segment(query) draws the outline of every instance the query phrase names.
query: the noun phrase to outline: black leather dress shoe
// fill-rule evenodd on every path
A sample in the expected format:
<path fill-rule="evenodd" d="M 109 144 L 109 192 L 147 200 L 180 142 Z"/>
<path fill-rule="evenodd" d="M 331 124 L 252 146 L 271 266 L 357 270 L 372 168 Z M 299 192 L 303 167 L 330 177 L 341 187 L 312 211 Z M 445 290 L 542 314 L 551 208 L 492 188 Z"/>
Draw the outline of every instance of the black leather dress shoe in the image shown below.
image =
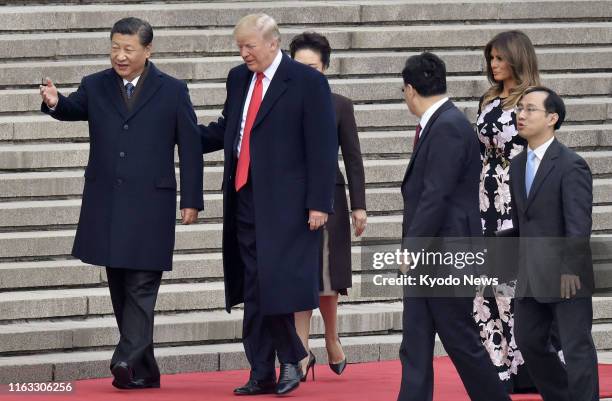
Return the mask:
<path fill-rule="evenodd" d="M 296 363 L 297 364 L 280 364 L 280 373 L 279 380 L 276 386 L 275 391 L 276 394 L 281 395 L 286 394 L 294 390 L 299 386 L 302 375 L 300 364 Z"/>
<path fill-rule="evenodd" d="M 277 383 L 273 380 L 260 381 L 253 379 L 249 379 L 249 381 L 244 385 L 233 390 L 235 395 L 250 395 L 269 394 L 274 393 L 276 384 Z"/>
<path fill-rule="evenodd" d="M 158 378 L 156 379 L 133 379 L 127 383 L 119 383 L 115 380 L 113 380 L 112 385 L 117 388 L 122 389 L 130 390 L 152 388 L 160 388 L 160 379 Z"/>
<path fill-rule="evenodd" d="M 111 372 L 114 377 L 113 386 L 120 388 L 119 386 L 127 386 L 132 380 L 133 372 L 127 363 L 128 362 L 120 361 L 111 366 Z"/>

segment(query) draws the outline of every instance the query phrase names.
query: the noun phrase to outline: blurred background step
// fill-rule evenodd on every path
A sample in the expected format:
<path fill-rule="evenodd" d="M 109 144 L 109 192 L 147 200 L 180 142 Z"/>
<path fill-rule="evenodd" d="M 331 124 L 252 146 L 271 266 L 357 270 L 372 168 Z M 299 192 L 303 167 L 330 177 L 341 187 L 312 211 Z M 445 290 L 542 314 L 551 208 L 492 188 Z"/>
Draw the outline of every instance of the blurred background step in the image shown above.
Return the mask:
<path fill-rule="evenodd" d="M 0 357 L 0 383 L 17 382 L 36 382 L 63 381 L 110 376 L 109 365 L 112 349 L 102 351 L 87 351 L 64 353 L 54 353 L 25 356 Z M 182 372 L 247 369 L 248 365 L 242 345 L 238 343 L 222 343 L 218 344 L 187 346 L 157 347 L 155 353 L 162 374 L 170 374 Z M 355 363 L 397 359 L 402 335 L 394 333 L 392 334 L 342 337 L 342 345 L 349 363 Z M 327 364 L 327 356 L 323 339 L 312 339 L 310 345 L 320 364 Z M 436 338 L 435 355 L 445 355 L 440 342 Z"/>
<path fill-rule="evenodd" d="M 37 88 L 42 77 L 49 76 L 60 88 L 80 83 L 83 76 L 111 67 L 108 57 L 99 57 L 94 59 L 52 61 L 47 59 L 36 61 L 20 61 L 0 63 L 0 86 L 15 86 Z M 380 76 L 391 75 L 399 77 L 406 59 L 419 52 L 393 51 L 382 51 L 339 51 L 333 53 L 327 74 L 331 76 Z M 543 72 L 563 72 L 610 71 L 610 47 L 581 47 L 572 48 L 554 47 L 552 48 L 536 48 L 539 69 Z M 213 80 L 224 80 L 229 70 L 240 63 L 241 58 L 233 56 L 189 57 L 161 57 L 153 55 L 152 60 L 163 71 L 178 78 L 190 81 Z M 483 74 L 485 64 L 482 50 L 463 50 L 441 50 L 436 52 L 445 62 L 448 74 L 452 76 L 458 74 Z"/>
<path fill-rule="evenodd" d="M 62 225 L 76 225 L 78 221 L 81 203 L 81 199 L 69 199 L 65 200 L 29 201 L 0 202 L 0 227 L 28 227 Z M 370 215 L 391 212 L 401 213 L 403 206 L 402 196 L 399 188 L 389 187 L 391 188 L 366 188 L 366 204 Z M 612 179 L 595 179 L 594 186 L 595 220 L 602 219 L 608 212 L 610 205 L 597 205 L 602 202 L 610 203 L 612 191 Z M 202 219 L 222 219 L 222 194 L 205 194 L 204 199 L 206 207 L 198 216 Z M 177 198 L 177 220 L 180 219 L 179 203 Z"/>
<path fill-rule="evenodd" d="M 88 137 L 87 122 L 64 122 L 55 120 L 49 116 L 39 113 L 30 115 L 0 116 L 0 141 L 17 141 L 77 138 L 84 140 Z M 404 103 L 374 103 L 372 104 L 358 104 L 354 106 L 356 123 L 361 129 L 368 128 L 376 128 L 416 126 L 418 119 L 410 114 Z M 612 115 L 612 99 L 605 97 L 588 97 L 584 98 L 565 98 L 567 108 L 566 122 L 575 122 L 592 122 L 605 123 Z M 478 101 L 455 101 L 455 105 L 466 114 L 469 120 L 475 122 L 478 108 Z M 207 124 L 218 119 L 221 114 L 221 109 L 200 109 L 195 112 L 201 124 Z M 401 84 L 397 90 L 399 100 Z"/>
<path fill-rule="evenodd" d="M 62 288 L 84 286 L 92 286 L 97 287 L 106 285 L 106 276 L 104 267 L 87 265 L 80 261 L 70 258 L 57 258 L 53 260 L 39 260 L 16 262 L 0 262 L 0 290 L 21 290 L 28 291 L 42 289 Z M 221 253 L 217 252 L 203 253 L 174 254 L 173 271 L 164 273 L 162 283 L 203 282 L 221 281 L 223 279 Z M 596 284 L 599 293 L 606 293 L 612 290 L 612 263 L 605 255 L 594 251 L 594 265 Z M 354 277 L 358 278 L 360 273 L 369 271 L 373 269 L 368 259 L 362 257 L 362 252 L 369 250 L 366 239 L 363 245 L 353 245 L 351 254 Z M 607 240 L 612 248 L 612 238 Z"/>
<path fill-rule="evenodd" d="M 25 170 L 82 167 L 86 166 L 88 160 L 89 146 L 88 142 L 76 143 L 65 142 L 61 143 L 50 142 L 16 143 L 0 142 L 0 170 Z M 403 131 L 362 131 L 359 135 L 362 154 L 365 158 L 383 154 L 404 154 L 412 152 L 412 144 L 415 132 L 411 129 Z M 557 134 L 557 138 L 568 147 L 578 149 L 585 148 L 590 149 L 598 147 L 612 147 L 612 124 L 589 125 L 565 124 Z M 220 164 L 224 158 L 221 150 L 204 156 L 207 164 L 215 163 Z M 175 151 L 175 161 L 178 165 L 178 153 Z"/>
<path fill-rule="evenodd" d="M 112 308 L 109 291 L 104 287 L 90 288 L 53 289 L 29 291 L 7 292 L 0 293 L 0 315 L 5 323 L 12 320 L 35 319 L 106 315 L 112 314 Z M 212 310 L 225 308 L 223 288 L 223 283 L 219 281 L 212 282 L 165 284 L 161 285 L 156 305 L 156 311 L 163 312 Z M 348 296 L 341 298 L 341 302 L 366 302 L 396 299 L 400 292 L 391 296 L 371 296 L 367 294 L 361 295 L 361 277 L 356 275 L 353 279 L 353 286 Z"/>
<path fill-rule="evenodd" d="M 452 21 L 497 20 L 564 19 L 570 17 L 574 19 L 604 19 L 612 16 L 607 1 L 533 1 L 510 4 L 499 0 L 483 3 L 476 1 L 466 1 L 459 4 L 453 1 L 414 1 L 406 2 L 371 0 L 328 4 L 308 1 L 270 1 L 253 4 L 246 3 L 220 2 L 205 3 L 187 2 L 170 6 L 158 4 L 64 5 L 27 7 L 4 7 L 0 9 L 0 24 L 2 30 L 13 31 L 58 30 L 95 29 L 106 30 L 118 19 L 127 15 L 138 14 L 157 28 L 204 26 L 233 26 L 241 16 L 255 12 L 264 12 L 274 15 L 279 24 L 340 23 L 358 22 L 375 24 L 390 21 Z M 40 20 L 50 14 L 54 17 L 43 28 L 40 24 Z M 415 14 L 414 9 L 420 10 Z"/>
<path fill-rule="evenodd" d="M 0 355 L 7 355 L 19 351 L 71 351 L 114 346 L 118 340 L 119 334 L 114 316 L 109 315 L 82 319 L 56 319 L 52 321 L 43 320 L 0 326 Z M 197 312 L 189 311 L 158 315 L 155 320 L 155 343 L 162 345 L 167 345 L 179 343 L 201 343 L 217 341 L 234 342 L 240 341 L 242 333 L 242 321 L 243 311 L 239 309 L 230 315 L 221 310 L 216 310 Z M 338 309 L 338 325 L 339 333 L 367 334 L 376 332 L 383 333 L 401 330 L 401 322 L 402 302 L 392 302 L 390 303 L 371 303 L 359 305 L 347 303 L 341 304 Z M 311 334 L 318 337 L 324 333 L 323 322 L 319 312 L 313 314 Z"/>
<path fill-rule="evenodd" d="M 402 84 L 401 77 L 393 77 L 373 78 L 357 78 L 329 79 L 332 91 L 349 98 L 355 103 L 378 101 L 398 101 L 398 90 Z M 599 73 L 581 73 L 547 74 L 542 76 L 543 84 L 557 88 L 558 93 L 563 96 L 598 95 L 606 95 L 612 92 L 612 72 L 603 72 Z M 16 89 L 0 91 L 0 105 L 4 112 L 39 112 L 41 103 L 39 91 L 35 89 Z M 459 76 L 449 77 L 447 81 L 449 95 L 454 98 L 478 98 L 485 92 L 489 85 L 485 76 Z M 224 83 L 212 82 L 208 83 L 192 83 L 188 85 L 192 102 L 196 107 L 207 106 L 218 106 L 223 104 L 226 95 Z M 62 93 L 66 95 L 76 91 L 76 87 L 61 88 Z"/>
<path fill-rule="evenodd" d="M 607 45 L 612 43 L 612 25 L 607 22 L 555 22 L 534 24 L 522 23 L 465 25 L 461 24 L 430 25 L 338 26 L 334 27 L 318 26 L 309 26 L 308 30 L 319 32 L 327 37 L 333 49 L 343 50 L 350 49 L 383 49 L 445 48 L 465 48 L 465 43 L 470 43 L 470 47 L 483 47 L 494 34 L 507 30 L 523 30 L 529 37 L 535 46 L 561 46 L 580 45 L 587 42 L 593 45 Z M 107 30 L 99 32 L 6 34 L 0 34 L 0 54 L 9 59 L 24 58 L 41 58 L 83 56 L 101 56 L 109 54 L 109 36 Z M 176 55 L 223 54 L 236 52 L 232 28 L 208 28 L 204 29 L 171 29 L 155 31 L 155 55 Z M 281 41 L 288 44 L 292 37 L 304 31 L 303 27 L 290 27 L 281 29 Z"/>
<path fill-rule="evenodd" d="M 74 238 L 75 230 L 48 230 L 44 231 L 0 232 L 0 258 L 36 257 L 55 256 L 66 256 L 70 254 Z M 218 223 L 202 223 L 204 224 L 178 225 L 176 229 L 176 240 L 175 251 L 200 251 L 204 249 L 220 249 L 222 224 Z M 402 214 L 371 216 L 368 220 L 368 229 L 365 237 L 353 238 L 354 241 L 366 241 L 370 239 L 395 239 L 399 242 L 401 235 Z M 612 214 L 612 206 L 594 206 L 594 230 L 612 230 L 611 220 Z"/>
<path fill-rule="evenodd" d="M 59 170 L 47 172 L 43 171 L 29 172 L 18 172 L 0 173 L 0 198 L 46 197 L 53 196 L 69 196 L 80 195 L 82 191 L 84 169 L 76 170 Z M 398 187 L 403 178 L 410 159 L 394 159 L 378 159 L 364 160 L 366 184 L 389 185 Z M 594 176 L 604 178 L 612 173 L 612 151 L 580 151 L 579 153 L 589 165 Z M 207 166 L 204 170 L 204 190 L 220 191 L 222 176 L 222 166 Z M 179 179 L 176 184 L 180 186 Z M 178 168 L 176 173 L 178 177 Z"/>

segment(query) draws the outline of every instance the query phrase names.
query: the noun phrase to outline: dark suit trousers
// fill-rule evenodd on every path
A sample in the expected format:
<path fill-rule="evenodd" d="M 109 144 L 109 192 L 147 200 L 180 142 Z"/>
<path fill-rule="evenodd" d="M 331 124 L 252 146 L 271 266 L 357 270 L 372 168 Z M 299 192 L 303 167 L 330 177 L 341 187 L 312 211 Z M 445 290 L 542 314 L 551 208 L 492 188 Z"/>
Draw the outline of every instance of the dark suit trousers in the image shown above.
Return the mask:
<path fill-rule="evenodd" d="M 120 361 L 127 362 L 134 370 L 134 378 L 158 379 L 160 375 L 159 369 L 154 356 L 153 345 L 154 319 L 154 310 L 162 275 L 162 271 L 141 271 L 106 267 L 106 269 L 113 308 L 120 334 L 120 338 L 111 360 L 111 366 Z"/>
<path fill-rule="evenodd" d="M 400 359 L 402 366 L 402 380 L 398 401 L 431 401 L 433 397 L 433 383 L 434 379 L 433 358 L 436 331 L 445 349 L 453 362 L 472 401 L 510 401 L 486 350 L 480 340 L 477 327 L 472 315 L 473 300 L 469 298 L 417 298 L 405 297 L 403 301 L 403 335 L 400 351 Z"/>
<path fill-rule="evenodd" d="M 515 299 L 515 332 L 517 344 L 521 351 L 527 367 L 544 401 L 594 401 L 599 399 L 597 356 L 591 333 L 593 312 L 591 298 L 577 298 L 550 303 L 541 303 L 533 298 Z M 561 363 L 555 352 L 551 352 L 547 346 L 548 337 L 552 323 L 556 323 L 566 365 Z"/>
<path fill-rule="evenodd" d="M 237 222 L 237 234 L 241 258 L 245 266 L 244 295 L 243 342 L 247 358 L 251 366 L 251 378 L 258 380 L 268 380 L 276 377 L 275 366 L 275 356 L 278 356 L 279 363 L 295 363 L 308 356 L 296 332 L 293 314 L 271 315 L 263 315 L 259 300 L 260 296 L 256 246 L 255 217 L 253 199 L 253 188 L 249 181 L 237 194 L 236 218 Z"/>

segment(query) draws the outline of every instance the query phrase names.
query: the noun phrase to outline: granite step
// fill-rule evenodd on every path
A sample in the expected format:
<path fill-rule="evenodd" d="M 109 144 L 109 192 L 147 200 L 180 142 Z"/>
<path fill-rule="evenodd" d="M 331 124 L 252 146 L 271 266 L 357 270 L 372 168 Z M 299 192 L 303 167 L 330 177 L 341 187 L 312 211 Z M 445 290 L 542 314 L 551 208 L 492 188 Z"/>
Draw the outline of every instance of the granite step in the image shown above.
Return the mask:
<path fill-rule="evenodd" d="M 43 289 L 0 293 L 0 317 L 5 323 L 16 320 L 76 317 L 91 317 L 112 314 L 112 307 L 108 290 L 104 287 L 93 288 Z M 225 307 L 225 302 L 223 282 L 217 281 L 207 282 L 165 283 L 160 286 L 156 307 L 157 312 L 166 312 L 218 310 Z M 400 293 L 374 296 L 367 292 L 362 295 L 362 283 L 361 276 L 355 275 L 353 279 L 353 286 L 347 297 L 343 297 L 340 301 L 349 303 L 387 300 L 400 298 Z"/>
<path fill-rule="evenodd" d="M 308 26 L 307 30 L 314 30 L 326 36 L 332 48 L 338 50 L 406 49 L 465 48 L 468 42 L 471 48 L 483 47 L 497 33 L 509 30 L 522 30 L 529 36 L 534 46 L 580 46 L 585 43 L 592 45 L 609 45 L 612 41 L 612 22 L 588 22 L 569 22 L 517 23 L 493 24 L 489 23 L 468 25 L 463 23 L 438 25 L 385 25 L 381 26 L 347 25 L 334 26 L 316 25 Z M 0 53 L 5 59 L 36 58 L 69 58 L 75 56 L 97 56 L 109 54 L 109 24 L 106 30 L 98 32 L 66 32 L 11 34 L 0 34 Z M 167 29 L 155 31 L 154 52 L 159 55 L 188 55 L 237 53 L 232 28 L 213 28 L 207 27 L 203 29 Z M 288 44 L 294 36 L 304 31 L 305 27 L 283 27 L 281 31 L 281 42 Z"/>
<path fill-rule="evenodd" d="M 40 113 L 29 115 L 16 115 L 0 116 L 0 141 L 29 141 L 86 140 L 88 136 L 88 127 L 87 122 L 65 122 L 55 120 L 51 117 Z M 363 131 L 370 129 L 395 129 L 416 126 L 418 119 L 409 112 L 405 103 L 398 103 L 401 95 L 400 85 L 397 90 L 397 103 L 358 104 L 354 106 L 357 126 Z M 590 123 L 606 123 L 612 120 L 612 97 L 586 97 L 582 98 L 564 98 L 567 110 L 566 121 L 569 124 L 573 122 Z M 478 108 L 478 101 L 454 101 L 455 105 L 465 113 L 469 120 L 475 122 Z M 218 109 L 197 109 L 196 115 L 201 124 L 207 124 L 218 119 L 222 110 Z"/>
<path fill-rule="evenodd" d="M 64 353 L 60 352 L 27 356 L 0 357 L 0 383 L 19 382 L 33 382 L 66 381 L 90 378 L 110 377 L 109 362 L 112 355 L 112 349 L 100 351 L 87 351 Z M 169 374 L 191 372 L 248 369 L 248 363 L 244 354 L 244 349 L 241 343 L 223 343 L 219 344 L 164 347 L 156 347 L 155 354 L 162 374 Z M 342 337 L 343 349 L 350 363 L 355 363 L 397 359 L 402 334 L 375 335 Z M 327 357 L 323 339 L 312 339 L 310 345 L 320 364 L 327 364 Z M 435 349 L 436 355 L 443 355 L 445 351 L 438 340 Z"/>
<path fill-rule="evenodd" d="M 355 103 L 389 101 L 398 101 L 398 88 L 403 87 L 401 78 L 385 78 L 367 78 L 329 79 L 332 91 L 347 97 Z M 603 73 L 577 73 L 547 74 L 542 76 L 543 84 L 555 89 L 562 96 L 582 96 L 609 95 L 612 91 L 612 72 Z M 38 89 L 16 89 L 14 90 L 0 90 L 0 106 L 4 112 L 39 112 L 41 101 Z M 448 91 L 449 95 L 454 98 L 479 98 L 490 86 L 485 76 L 452 76 L 447 79 Z M 191 100 L 195 107 L 222 106 L 226 96 L 225 83 L 191 83 L 189 87 Z M 68 94 L 74 92 L 77 87 L 61 88 L 61 93 Z"/>
<path fill-rule="evenodd" d="M 39 289 L 64 289 L 77 286 L 92 287 L 104 286 L 107 281 L 104 267 L 98 266 L 92 266 L 75 259 L 68 259 L 58 258 L 54 260 L 15 262 L 0 262 L 0 289 L 5 291 L 12 290 L 20 290 L 31 291 Z M 223 280 L 222 257 L 220 252 L 203 253 L 174 254 L 173 271 L 164 273 L 162 280 L 164 284 L 175 283 L 211 281 L 218 281 Z M 612 288 L 612 262 L 609 261 L 612 250 L 595 252 L 594 259 L 594 267 L 596 287 L 599 293 Z M 373 273 L 373 268 L 368 259 L 363 259 L 362 254 L 367 248 L 358 245 L 354 245 L 351 252 L 352 270 L 356 275 L 364 273 Z"/>
<path fill-rule="evenodd" d="M 27 172 L 16 172 L 0 173 L 0 198 L 11 198 L 73 196 L 81 196 L 83 187 L 83 169 L 76 170 L 63 170 Z M 366 184 L 392 186 L 397 187 L 402 182 L 409 159 L 399 158 L 391 159 L 373 159 L 364 161 Z M 580 151 L 579 154 L 586 160 L 595 176 L 612 174 L 612 151 Z M 207 166 L 204 170 L 204 190 L 219 191 L 221 186 L 223 166 Z"/>
<path fill-rule="evenodd" d="M 49 76 L 59 87 L 79 84 L 82 77 L 110 67 L 108 57 L 99 57 L 95 59 L 22 61 L 0 63 L 0 86 L 20 86 L 29 85 L 37 89 L 42 77 Z M 327 75 L 332 76 L 377 76 L 388 75 L 399 76 L 407 58 L 419 52 L 376 50 L 344 51 L 340 50 L 333 53 Z M 536 48 L 540 72 L 554 71 L 571 72 L 610 69 L 611 62 L 610 47 L 593 47 L 579 48 Z M 225 80 L 230 69 L 243 61 L 238 57 L 234 56 L 178 57 L 161 57 L 153 55 L 152 60 L 163 71 L 180 79 L 192 80 Z M 461 74 L 483 75 L 484 63 L 482 50 L 436 50 L 435 52 L 445 61 L 448 75 Z"/>
<path fill-rule="evenodd" d="M 63 230 L 0 232 L 0 258 L 36 257 L 41 258 L 60 256 L 66 256 L 70 254 L 74 240 L 75 230 Z M 175 250 L 182 251 L 196 252 L 206 249 L 216 250 L 221 248 L 221 239 L 222 223 L 205 223 L 204 224 L 180 225 L 176 226 L 176 237 Z M 364 236 L 357 238 L 353 237 L 352 240 L 358 242 L 367 242 L 373 240 L 385 239 L 399 242 L 401 235 L 402 214 L 397 214 L 385 216 L 371 216 L 368 220 L 368 228 Z M 594 211 L 594 230 L 612 230 L 612 206 L 595 206 Z"/>
<path fill-rule="evenodd" d="M 112 349 L 98 351 L 81 351 L 66 353 L 61 352 L 26 356 L 0 357 L 0 383 L 19 382 L 35 382 L 68 381 L 91 378 L 110 377 L 109 362 L 112 355 Z M 156 347 L 156 357 L 162 374 L 166 375 L 175 373 L 245 369 L 249 367 L 242 344 L 232 343 L 167 347 L 161 346 Z M 350 363 L 397 360 L 402 337 L 400 332 L 393 331 L 389 334 L 377 335 L 351 336 L 342 337 L 343 349 Z M 327 364 L 327 356 L 323 339 L 310 339 L 310 345 L 320 364 Z M 593 339 L 612 337 L 612 331 L 608 324 L 593 326 Z M 447 353 L 436 335 L 434 355 L 441 356 Z M 602 362 L 610 359 L 610 352 L 600 349 L 598 353 Z M 596 345 L 602 344 L 596 339 Z"/>
<path fill-rule="evenodd" d="M 473 0 L 460 3 L 452 1 L 390 1 L 370 0 L 335 2 L 331 4 L 310 0 L 304 1 L 271 1 L 250 3 L 221 2 L 166 4 L 52 5 L 21 7 L 1 7 L 0 12 L 0 27 L 5 31 L 76 30 L 107 29 L 117 20 L 127 15 L 137 15 L 148 20 L 155 28 L 190 28 L 194 26 L 232 26 L 244 15 L 255 12 L 265 12 L 273 15 L 279 24 L 330 24 L 399 22 L 462 21 L 540 20 L 545 19 L 563 20 L 569 17 L 573 19 L 600 19 L 612 16 L 607 1 L 527 1 L 512 4 L 498 0 L 485 3 Z M 49 19 L 48 23 L 41 27 L 40 19 Z M 105 2 L 121 2 L 117 0 L 105 0 Z"/>
<path fill-rule="evenodd" d="M 81 203 L 81 199 L 53 200 L 27 201 L 0 202 L 0 227 L 43 227 L 73 225 L 78 222 Z M 366 204 L 369 212 L 374 214 L 382 212 L 401 212 L 403 203 L 399 186 L 395 187 L 385 188 L 366 188 Z M 599 203 L 612 203 L 612 179 L 595 179 L 594 186 L 595 219 L 601 219 L 605 214 Z M 204 210 L 198 217 L 206 219 L 218 219 L 222 217 L 222 194 L 204 194 Z M 180 212 L 177 198 L 177 207 L 176 218 L 180 221 Z"/>
<path fill-rule="evenodd" d="M 85 142 L 75 143 L 68 143 L 42 142 L 13 144 L 0 142 L 0 170 L 25 170 L 86 167 L 88 161 L 89 149 L 89 143 Z M 359 133 L 362 155 L 366 158 L 392 154 L 403 155 L 411 152 L 415 132 L 411 129 L 402 131 L 363 131 Z M 612 124 L 582 125 L 566 124 L 557 133 L 558 139 L 568 147 L 579 149 L 584 148 L 591 149 L 599 147 L 612 147 Z M 223 151 L 217 151 L 203 156 L 206 164 L 219 164 L 223 159 Z M 175 152 L 175 163 L 179 161 L 177 152 Z"/>
<path fill-rule="evenodd" d="M 5 356 L 9 353 L 41 351 L 47 352 L 56 350 L 71 351 L 112 346 L 116 344 L 119 338 L 116 321 L 113 315 L 97 317 L 89 317 L 85 319 L 65 319 L 50 321 L 43 320 L 21 323 L 14 323 L 0 326 L 0 356 Z M 242 329 L 243 309 L 236 309 L 230 315 L 222 310 L 197 312 L 189 311 L 170 314 L 158 314 L 155 319 L 155 343 L 159 345 L 182 343 L 183 345 L 216 341 L 232 342 L 242 339 Z M 389 303 L 369 303 L 365 304 L 345 303 L 340 304 L 338 310 L 338 331 L 341 335 L 383 332 L 401 329 L 402 302 Z M 310 332 L 315 336 L 324 334 L 324 326 L 318 310 L 314 313 Z"/>

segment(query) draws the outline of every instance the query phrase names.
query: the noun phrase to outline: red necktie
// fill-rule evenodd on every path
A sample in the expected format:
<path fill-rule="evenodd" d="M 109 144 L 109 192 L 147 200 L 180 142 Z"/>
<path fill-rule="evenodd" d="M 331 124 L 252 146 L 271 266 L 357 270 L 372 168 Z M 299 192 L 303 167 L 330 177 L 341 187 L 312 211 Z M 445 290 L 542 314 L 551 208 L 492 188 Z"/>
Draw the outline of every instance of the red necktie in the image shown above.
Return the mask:
<path fill-rule="evenodd" d="M 262 102 L 263 86 L 264 73 L 258 72 L 255 84 L 250 101 L 247 114 L 242 139 L 239 158 L 238 157 L 235 185 L 236 191 L 238 191 L 247 183 L 250 160 L 250 134 L 258 111 Z"/>
<path fill-rule="evenodd" d="M 416 149 L 417 145 L 422 128 L 420 124 L 417 124 L 415 132 L 415 135 L 413 145 L 413 153 Z"/>

